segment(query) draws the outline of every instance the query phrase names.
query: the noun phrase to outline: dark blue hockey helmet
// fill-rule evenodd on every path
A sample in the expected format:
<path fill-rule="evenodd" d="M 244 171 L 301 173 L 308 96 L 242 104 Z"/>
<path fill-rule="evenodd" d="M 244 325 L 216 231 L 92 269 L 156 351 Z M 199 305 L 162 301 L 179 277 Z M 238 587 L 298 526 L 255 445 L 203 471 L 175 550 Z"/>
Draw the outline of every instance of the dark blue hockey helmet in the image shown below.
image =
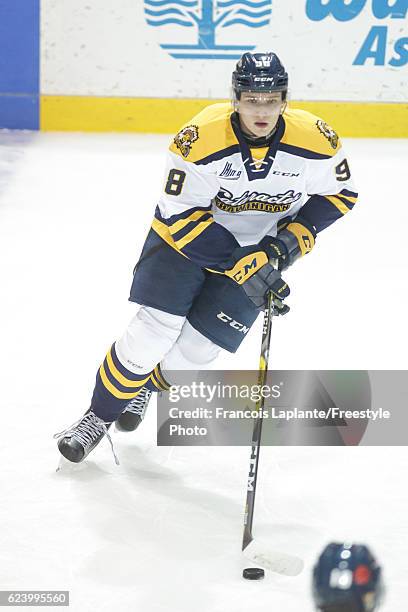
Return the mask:
<path fill-rule="evenodd" d="M 375 559 L 368 548 L 363 545 L 341 544 L 332 543 L 325 548 L 319 558 L 313 570 L 313 597 L 317 609 L 326 612 L 372 612 L 379 609 L 383 593 L 382 572 Z"/>
<path fill-rule="evenodd" d="M 240 58 L 232 75 L 232 87 L 235 100 L 239 100 L 242 92 L 247 91 L 276 92 L 274 91 L 282 92 L 282 100 L 286 99 L 288 87 L 288 75 L 280 60 L 276 54 L 271 52 L 261 53 L 253 53 L 247 52 Z"/>

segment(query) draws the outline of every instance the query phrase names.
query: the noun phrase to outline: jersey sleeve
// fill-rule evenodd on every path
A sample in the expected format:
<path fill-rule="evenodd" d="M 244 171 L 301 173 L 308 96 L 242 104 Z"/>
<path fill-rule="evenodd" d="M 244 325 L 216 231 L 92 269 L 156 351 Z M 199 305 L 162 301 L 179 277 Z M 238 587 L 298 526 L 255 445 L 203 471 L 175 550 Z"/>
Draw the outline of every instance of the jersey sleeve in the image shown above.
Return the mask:
<path fill-rule="evenodd" d="M 202 267 L 209 268 L 219 271 L 224 271 L 226 262 L 230 259 L 232 252 L 239 244 L 233 235 L 225 228 L 214 220 L 212 212 L 212 201 L 219 189 L 219 181 L 217 175 L 205 166 L 198 165 L 183 159 L 178 155 L 169 150 L 167 161 L 163 190 L 159 200 L 155 215 L 157 220 L 166 226 L 176 249 Z"/>
<path fill-rule="evenodd" d="M 299 210 L 298 215 L 314 227 L 317 233 L 326 228 L 345 215 L 354 207 L 358 196 L 351 175 L 349 164 L 343 148 L 340 146 L 336 154 L 328 159 L 316 160 L 309 160 L 309 176 L 307 184 L 309 199 Z"/>

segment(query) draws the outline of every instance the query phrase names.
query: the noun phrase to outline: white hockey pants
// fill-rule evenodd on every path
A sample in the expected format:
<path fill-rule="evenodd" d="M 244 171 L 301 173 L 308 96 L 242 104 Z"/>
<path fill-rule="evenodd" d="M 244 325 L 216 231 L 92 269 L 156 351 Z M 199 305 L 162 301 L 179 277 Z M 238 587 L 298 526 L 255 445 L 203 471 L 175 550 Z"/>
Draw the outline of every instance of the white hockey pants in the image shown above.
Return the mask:
<path fill-rule="evenodd" d="M 193 370 L 206 369 L 217 357 L 221 349 L 215 344 L 193 328 L 185 317 L 167 313 L 151 307 L 142 306 L 129 324 L 123 335 L 116 343 L 116 349 L 117 355 L 123 365 L 129 370 L 137 374 L 150 372 L 159 362 L 165 378 L 167 372 L 173 370 Z"/>

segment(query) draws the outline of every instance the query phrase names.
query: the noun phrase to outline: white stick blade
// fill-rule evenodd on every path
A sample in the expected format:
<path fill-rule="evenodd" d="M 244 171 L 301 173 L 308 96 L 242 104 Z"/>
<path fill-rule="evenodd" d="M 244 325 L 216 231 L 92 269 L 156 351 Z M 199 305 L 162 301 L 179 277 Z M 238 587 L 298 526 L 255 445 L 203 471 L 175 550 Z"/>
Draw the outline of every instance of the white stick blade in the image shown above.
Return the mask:
<path fill-rule="evenodd" d="M 271 571 L 288 576 L 296 576 L 300 574 L 304 566 L 303 560 L 296 556 L 269 549 L 270 550 L 253 540 L 243 551 L 243 555 L 257 565 Z"/>

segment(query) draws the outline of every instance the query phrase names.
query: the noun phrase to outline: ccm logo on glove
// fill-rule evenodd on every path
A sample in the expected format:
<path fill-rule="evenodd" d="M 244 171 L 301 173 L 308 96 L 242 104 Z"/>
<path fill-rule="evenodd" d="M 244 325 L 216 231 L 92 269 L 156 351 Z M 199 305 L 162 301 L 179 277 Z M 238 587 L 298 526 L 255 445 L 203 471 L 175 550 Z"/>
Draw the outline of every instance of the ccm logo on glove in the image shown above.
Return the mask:
<path fill-rule="evenodd" d="M 248 280 L 252 276 L 262 267 L 268 262 L 268 257 L 264 251 L 260 251 L 258 252 L 252 253 L 241 258 L 232 269 L 226 270 L 225 274 L 233 279 L 237 284 L 242 284 Z"/>
<path fill-rule="evenodd" d="M 231 259 L 231 263 L 235 262 L 233 266 L 229 269 L 225 270 L 225 274 L 242 287 L 248 297 L 257 308 L 263 308 L 267 301 L 267 294 L 270 290 L 276 299 L 281 301 L 288 297 L 290 291 L 288 286 L 281 277 L 281 273 L 272 266 L 268 261 L 268 256 L 266 252 L 259 249 L 259 245 L 249 245 L 251 246 L 237 248 L 234 252 Z M 290 309 L 281 305 L 280 314 L 285 314 Z"/>

